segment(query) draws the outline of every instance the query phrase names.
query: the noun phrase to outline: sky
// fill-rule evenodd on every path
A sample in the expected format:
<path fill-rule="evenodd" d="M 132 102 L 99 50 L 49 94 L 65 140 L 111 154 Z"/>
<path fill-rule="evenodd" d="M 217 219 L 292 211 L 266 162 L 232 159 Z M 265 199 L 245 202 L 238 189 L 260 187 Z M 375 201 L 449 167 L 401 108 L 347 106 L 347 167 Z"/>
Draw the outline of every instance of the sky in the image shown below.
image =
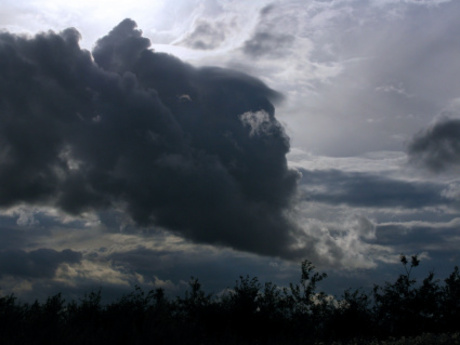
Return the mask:
<path fill-rule="evenodd" d="M 137 285 L 147 289 L 164 288 L 171 296 L 183 293 L 191 276 L 197 277 L 207 291 L 218 293 L 232 286 L 239 276 L 257 276 L 262 283 L 270 281 L 282 286 L 300 279 L 300 261 L 308 260 L 330 277 L 320 286 L 327 292 L 338 296 L 348 288 L 368 287 L 395 279 L 403 270 L 398 258 L 402 253 L 421 257 L 420 277 L 431 271 L 444 279 L 460 261 L 460 83 L 460 2 L 445 0 L 261 0 L 248 2 L 235 0 L 111 1 L 3 0 L 0 26 L 0 295 L 13 293 L 24 300 L 43 299 L 60 291 L 70 300 L 100 288 L 107 299 L 119 297 Z"/>

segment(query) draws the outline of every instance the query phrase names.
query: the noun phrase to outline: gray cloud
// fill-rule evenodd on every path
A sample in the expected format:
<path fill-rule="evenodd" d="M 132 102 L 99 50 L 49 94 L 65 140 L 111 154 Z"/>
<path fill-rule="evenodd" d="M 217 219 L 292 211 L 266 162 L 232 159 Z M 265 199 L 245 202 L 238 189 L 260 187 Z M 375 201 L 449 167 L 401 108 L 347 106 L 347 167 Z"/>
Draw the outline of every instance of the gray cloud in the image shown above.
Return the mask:
<path fill-rule="evenodd" d="M 451 168 L 458 167 L 460 163 L 460 119 L 445 119 L 438 122 L 414 136 L 408 147 L 408 154 L 411 162 L 417 164 L 422 165 L 435 172 L 440 172 Z"/>
<path fill-rule="evenodd" d="M 380 244 L 390 246 L 397 253 L 415 252 L 426 256 L 428 260 L 426 263 L 426 269 L 436 269 L 437 273 L 447 274 L 450 269 L 459 258 L 458 249 L 459 242 L 458 235 L 458 219 L 451 222 L 417 222 L 401 223 L 395 222 L 383 223 L 377 226 L 376 231 Z"/>
<path fill-rule="evenodd" d="M 222 44 L 225 39 L 225 30 L 221 27 L 217 27 L 209 22 L 202 22 L 198 23 L 193 32 L 188 35 L 180 43 L 194 49 L 209 50 L 217 48 Z"/>
<path fill-rule="evenodd" d="M 274 114 L 272 102 L 280 96 L 255 78 L 229 70 L 209 67 L 197 69 L 172 56 L 149 50 L 150 41 L 143 37 L 133 21 L 125 20 L 97 42 L 92 54 L 77 45 L 81 35 L 73 28 L 57 34 L 50 32 L 30 39 L 7 33 L 0 34 L 0 140 L 1 146 L 0 157 L 0 207 L 7 208 L 21 203 L 53 206 L 72 214 L 116 208 L 127 212 L 138 225 L 166 227 L 194 241 L 224 245 L 261 254 L 290 257 L 291 232 L 296 228 L 284 215 L 295 192 L 298 174 L 288 168 L 285 156 L 289 149 L 289 140 Z M 263 129 L 254 134 L 254 129 L 242 120 L 241 114 L 263 114 Z"/>
<path fill-rule="evenodd" d="M 285 49 L 291 46 L 295 39 L 292 35 L 284 34 L 274 34 L 267 32 L 258 32 L 250 39 L 245 42 L 243 48 L 243 52 L 248 55 L 253 57 L 257 57 L 265 55 L 281 56 L 285 54 Z"/>
<path fill-rule="evenodd" d="M 372 151 L 388 150 L 395 151 L 403 150 L 405 142 L 440 110 L 438 106 L 447 104 L 458 95 L 459 61 L 455 58 L 459 53 L 459 28 L 456 22 L 460 7 L 458 2 L 451 1 L 428 7 L 426 2 L 392 2 L 340 1 L 312 2 L 310 9 L 304 4 L 294 8 L 289 0 L 276 10 L 291 22 L 283 32 L 274 27 L 271 33 L 295 34 L 296 39 L 292 54 L 287 54 L 277 63 L 283 67 L 283 75 L 273 76 L 276 66 L 266 70 L 266 77 L 278 82 L 282 76 L 287 75 L 286 85 L 292 86 L 288 95 L 291 101 L 285 103 L 286 110 L 280 108 L 277 112 L 289 114 L 285 120 L 290 131 L 293 145 L 320 155 L 350 157 Z M 299 48 L 298 44 L 304 39 L 309 39 L 311 48 Z M 287 74 L 289 67 L 294 71 Z M 295 86 L 290 80 L 296 80 Z"/>
<path fill-rule="evenodd" d="M 287 51 L 293 44 L 295 40 L 295 37 L 292 33 L 291 23 L 285 22 L 286 19 L 280 14 L 275 5 L 267 5 L 260 10 L 259 15 L 259 20 L 254 33 L 251 38 L 245 41 L 242 47 L 242 51 L 251 58 L 258 57 L 281 57 L 285 55 Z"/>
<path fill-rule="evenodd" d="M 307 200 L 321 202 L 332 204 L 343 204 L 352 206 L 367 207 L 392 207 L 415 208 L 448 204 L 450 201 L 442 195 L 444 185 L 427 182 L 411 182 L 393 179 L 367 173 L 355 172 L 345 172 L 338 170 L 315 170 L 313 171 L 301 170 L 302 176 L 301 184 L 307 191 Z"/>
<path fill-rule="evenodd" d="M 80 262 L 82 257 L 81 253 L 67 249 L 59 252 L 51 249 L 43 248 L 28 252 L 21 250 L 6 250 L 0 251 L 0 277 L 9 276 L 28 278 L 51 278 L 55 275 L 56 270 L 61 263 L 76 263 Z"/>

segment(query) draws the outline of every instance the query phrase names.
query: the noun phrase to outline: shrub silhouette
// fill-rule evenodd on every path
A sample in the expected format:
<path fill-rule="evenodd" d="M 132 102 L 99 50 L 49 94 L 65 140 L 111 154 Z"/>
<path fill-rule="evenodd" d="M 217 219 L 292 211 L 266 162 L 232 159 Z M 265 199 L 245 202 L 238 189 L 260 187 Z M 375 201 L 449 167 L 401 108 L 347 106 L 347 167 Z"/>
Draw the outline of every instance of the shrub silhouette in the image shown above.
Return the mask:
<path fill-rule="evenodd" d="M 345 340 L 352 339 L 359 337 L 373 337 L 376 333 L 375 324 L 372 311 L 370 307 L 371 303 L 371 298 L 361 289 L 357 289 L 353 290 L 349 289 L 343 293 L 342 298 L 337 307 L 333 312 L 326 329 L 330 332 L 332 338 L 345 339 Z"/>
<path fill-rule="evenodd" d="M 412 276 L 412 271 L 421 263 L 416 255 L 408 258 L 403 254 L 400 258 L 404 270 L 393 283 L 387 282 L 381 286 L 376 285 L 369 294 L 362 290 L 346 290 L 340 298 L 334 298 L 317 289 L 318 285 L 328 275 L 316 271 L 314 265 L 308 261 L 301 262 L 300 282 L 282 288 L 270 282 L 263 285 L 255 278 L 241 276 L 232 288 L 220 295 L 205 294 L 198 279 L 192 277 L 184 296 L 173 299 L 166 298 L 163 289 L 145 291 L 138 286 L 130 293 L 109 304 L 102 304 L 101 291 L 88 293 L 80 300 L 66 303 L 61 294 L 51 296 L 43 303 L 23 304 L 14 295 L 0 296 L 0 338 L 2 344 L 208 344 L 313 344 L 321 341 L 331 342 L 370 343 L 370 339 L 409 336 L 416 336 L 413 343 L 421 344 L 437 339 L 446 344 L 460 339 L 455 333 L 460 331 L 458 320 L 460 315 L 460 273 L 458 267 L 443 281 L 436 279 L 432 272 L 419 284 Z M 427 332 L 435 333 L 448 332 L 452 335 L 420 336 Z"/>

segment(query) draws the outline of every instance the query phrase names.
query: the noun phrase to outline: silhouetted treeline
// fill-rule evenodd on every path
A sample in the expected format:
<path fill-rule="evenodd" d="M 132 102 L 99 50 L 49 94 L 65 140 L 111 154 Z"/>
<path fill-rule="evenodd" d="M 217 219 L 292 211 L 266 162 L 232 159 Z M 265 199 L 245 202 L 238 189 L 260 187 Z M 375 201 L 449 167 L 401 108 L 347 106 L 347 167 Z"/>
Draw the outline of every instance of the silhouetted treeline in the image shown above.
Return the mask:
<path fill-rule="evenodd" d="M 314 266 L 308 261 L 302 262 L 300 282 L 281 288 L 272 283 L 261 284 L 257 278 L 240 277 L 233 288 L 219 296 L 204 293 L 197 279 L 191 278 L 189 289 L 184 296 L 173 299 L 166 298 L 163 289 L 158 289 L 147 292 L 138 287 L 131 293 L 110 304 L 101 304 L 101 292 L 93 292 L 86 295 L 78 302 L 72 301 L 67 303 L 60 294 L 50 297 L 43 303 L 36 302 L 32 304 L 21 303 L 12 295 L 0 297 L 0 344 L 225 344 L 311 344 L 316 342 L 353 341 L 417 335 L 424 333 L 451 333 L 460 331 L 460 275 L 458 267 L 443 281 L 436 279 L 431 272 L 421 283 L 412 278 L 410 271 L 419 264 L 418 256 L 400 256 L 405 270 L 394 282 L 374 287 L 373 291 L 367 293 L 361 290 L 345 291 L 339 299 L 317 291 L 317 285 L 327 274 L 316 272 Z"/>

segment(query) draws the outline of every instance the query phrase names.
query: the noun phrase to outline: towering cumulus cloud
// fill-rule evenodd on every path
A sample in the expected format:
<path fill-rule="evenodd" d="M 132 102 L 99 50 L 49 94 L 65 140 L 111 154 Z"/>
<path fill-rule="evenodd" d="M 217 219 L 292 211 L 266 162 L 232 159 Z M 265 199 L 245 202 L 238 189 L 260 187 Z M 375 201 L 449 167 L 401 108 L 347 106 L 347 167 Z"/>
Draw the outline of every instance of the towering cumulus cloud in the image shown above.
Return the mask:
<path fill-rule="evenodd" d="M 92 53 L 79 48 L 79 33 L 72 28 L 57 34 L 51 32 L 27 38 L 5 33 L 0 34 L 0 206 L 6 208 L 19 204 L 52 206 L 72 214 L 113 210 L 120 210 L 128 215 L 140 226 L 161 226 L 197 242 L 228 245 L 234 248 L 269 255 L 289 257 L 294 227 L 285 215 L 295 191 L 298 177 L 296 172 L 288 169 L 285 156 L 289 149 L 289 142 L 280 123 L 275 119 L 273 102 L 279 95 L 256 79 L 234 71 L 217 68 L 194 68 L 167 54 L 153 52 L 133 21 L 125 20 L 98 41 Z"/>

